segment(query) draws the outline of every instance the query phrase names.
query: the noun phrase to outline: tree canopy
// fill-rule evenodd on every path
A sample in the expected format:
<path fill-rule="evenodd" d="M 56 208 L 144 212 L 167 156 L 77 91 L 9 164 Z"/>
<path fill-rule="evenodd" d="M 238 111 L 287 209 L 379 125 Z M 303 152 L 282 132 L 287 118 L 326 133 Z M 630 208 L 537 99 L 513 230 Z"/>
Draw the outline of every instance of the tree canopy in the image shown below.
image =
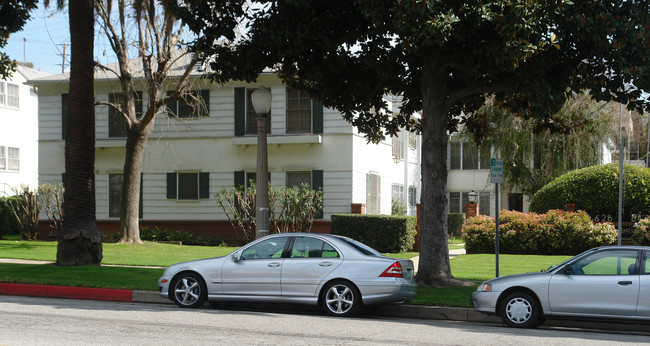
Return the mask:
<path fill-rule="evenodd" d="M 587 1 L 551 0 L 475 1 L 313 0 L 261 1 L 261 7 L 248 24 L 248 35 L 242 44 L 232 48 L 213 44 L 219 39 L 206 31 L 212 17 L 187 1 L 185 7 L 198 24 L 190 28 L 200 35 L 197 43 L 205 47 L 212 45 L 214 55 L 237 55 L 232 64 L 215 69 L 214 79 L 231 78 L 233 70 L 244 74 L 244 78 L 251 80 L 265 67 L 273 67 L 288 85 L 303 89 L 330 107 L 337 109 L 371 141 L 376 142 L 404 126 L 419 129 L 422 135 L 422 202 L 420 269 L 417 276 L 418 282 L 446 284 L 453 281 L 449 265 L 447 242 L 447 201 L 446 194 L 448 133 L 455 131 L 461 121 L 479 141 L 484 135 L 484 118 L 472 116 L 483 103 L 487 94 L 492 94 L 499 105 L 522 117 L 534 119 L 536 129 L 562 130 L 563 124 L 551 116 L 561 107 L 571 90 L 588 90 L 596 100 L 615 100 L 634 108 L 643 108 L 642 91 L 650 90 L 649 57 L 650 1 Z M 404 101 L 399 113 L 391 113 L 382 99 L 386 93 L 401 95 Z M 411 113 L 422 111 L 421 124 L 411 123 Z M 218 0 L 206 0 L 207 6 L 219 4 Z"/>
<path fill-rule="evenodd" d="M 504 187 L 512 191 L 519 191 L 531 196 L 550 181 L 569 171 L 590 166 L 601 164 L 604 158 L 604 147 L 617 143 L 619 114 L 619 105 L 613 102 L 595 102 L 588 93 L 576 93 L 569 97 L 559 111 L 553 114 L 554 121 L 563 123 L 564 131 L 552 131 L 547 128 L 535 130 L 535 119 L 523 119 L 495 105 L 494 98 L 490 96 L 483 107 L 476 111 L 477 116 L 485 117 L 487 126 L 480 146 L 486 146 L 499 154 L 504 161 Z M 461 133 L 471 140 L 472 135 L 461 129 Z"/>
<path fill-rule="evenodd" d="M 7 43 L 8 39 L 11 34 L 21 30 L 30 17 L 30 12 L 37 7 L 37 0 L 7 0 L 0 2 L 0 48 L 4 48 Z M 7 54 L 3 52 L 0 52 L 0 79 L 10 77 L 16 66 L 15 62 L 11 60 Z"/>

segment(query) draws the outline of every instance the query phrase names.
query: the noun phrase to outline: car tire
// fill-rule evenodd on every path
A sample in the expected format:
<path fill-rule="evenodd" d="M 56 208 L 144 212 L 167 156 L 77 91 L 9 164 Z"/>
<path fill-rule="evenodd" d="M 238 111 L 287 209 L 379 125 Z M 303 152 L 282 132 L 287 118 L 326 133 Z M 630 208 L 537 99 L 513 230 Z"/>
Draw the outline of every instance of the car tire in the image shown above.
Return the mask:
<path fill-rule="evenodd" d="M 204 304 L 207 298 L 207 290 L 206 285 L 202 277 L 196 273 L 190 272 L 182 273 L 173 279 L 170 291 L 170 295 L 175 304 L 184 308 L 199 308 Z"/>
<path fill-rule="evenodd" d="M 517 328 L 535 328 L 543 319 L 540 306 L 536 298 L 525 292 L 514 292 L 508 294 L 502 301 L 499 307 L 499 314 L 506 325 Z"/>
<path fill-rule="evenodd" d="M 342 317 L 352 316 L 356 315 L 361 305 L 361 296 L 357 288 L 350 282 L 341 280 L 337 280 L 326 285 L 322 291 L 321 296 L 321 303 L 325 312 L 333 316 Z"/>

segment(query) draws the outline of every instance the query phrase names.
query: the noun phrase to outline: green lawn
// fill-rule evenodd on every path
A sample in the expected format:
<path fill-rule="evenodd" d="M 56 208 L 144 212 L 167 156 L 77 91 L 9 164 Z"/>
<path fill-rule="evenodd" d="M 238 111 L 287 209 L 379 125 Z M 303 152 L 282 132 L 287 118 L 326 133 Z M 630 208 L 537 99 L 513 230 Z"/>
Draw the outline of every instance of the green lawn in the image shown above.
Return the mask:
<path fill-rule="evenodd" d="M 162 275 L 163 269 L 157 268 L 136 268 L 103 266 L 99 267 L 58 267 L 52 264 L 39 265 L 27 264 L 0 264 L 0 282 L 42 284 L 89 287 L 113 288 L 157 291 L 157 278 Z M 103 243 L 104 258 L 102 262 L 105 265 L 167 266 L 178 262 L 226 255 L 237 248 L 231 247 L 208 247 L 180 245 L 146 242 L 142 245 Z M 471 307 L 469 296 L 479 283 L 495 276 L 495 255 L 478 254 L 456 256 L 450 261 L 452 273 L 456 278 L 474 280 L 476 285 L 467 287 L 433 287 L 423 286 L 419 287 L 417 297 L 411 304 L 426 305 L 438 305 Z M 27 259 L 55 261 L 57 242 L 7 240 L 0 240 L 0 258 Z M 544 256 L 500 255 L 500 276 L 505 275 L 543 270 L 568 258 L 568 256 Z M 386 255 L 399 258 L 412 258 L 418 256 L 418 252 L 406 252 Z"/>

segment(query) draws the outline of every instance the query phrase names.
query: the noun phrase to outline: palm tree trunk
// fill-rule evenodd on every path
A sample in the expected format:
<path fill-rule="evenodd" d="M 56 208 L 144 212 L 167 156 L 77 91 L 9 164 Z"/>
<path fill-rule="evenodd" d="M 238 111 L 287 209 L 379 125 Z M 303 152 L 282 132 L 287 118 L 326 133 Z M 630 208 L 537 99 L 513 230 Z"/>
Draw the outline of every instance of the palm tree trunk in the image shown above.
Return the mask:
<path fill-rule="evenodd" d="M 94 170 L 95 148 L 94 78 L 94 13 L 92 0 L 69 1 L 69 18 L 71 38 L 71 64 L 69 94 L 68 115 L 65 126 L 66 132 L 64 194 L 64 215 L 62 228 L 58 235 L 57 265 L 66 266 L 100 265 L 102 258 L 102 246 L 95 220 L 95 181 Z"/>

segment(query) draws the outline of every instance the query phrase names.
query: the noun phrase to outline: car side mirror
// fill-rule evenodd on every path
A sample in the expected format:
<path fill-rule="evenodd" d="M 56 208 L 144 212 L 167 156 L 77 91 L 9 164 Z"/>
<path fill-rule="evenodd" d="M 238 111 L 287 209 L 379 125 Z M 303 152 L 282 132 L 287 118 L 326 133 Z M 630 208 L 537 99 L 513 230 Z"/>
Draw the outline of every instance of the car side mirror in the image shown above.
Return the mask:
<path fill-rule="evenodd" d="M 562 270 L 563 273 L 569 275 L 577 274 L 574 271 L 572 266 L 570 265 L 566 265 Z"/>
<path fill-rule="evenodd" d="M 236 253 L 233 253 L 231 257 L 234 262 L 238 262 L 240 261 L 240 257 L 238 252 L 234 252 Z"/>

